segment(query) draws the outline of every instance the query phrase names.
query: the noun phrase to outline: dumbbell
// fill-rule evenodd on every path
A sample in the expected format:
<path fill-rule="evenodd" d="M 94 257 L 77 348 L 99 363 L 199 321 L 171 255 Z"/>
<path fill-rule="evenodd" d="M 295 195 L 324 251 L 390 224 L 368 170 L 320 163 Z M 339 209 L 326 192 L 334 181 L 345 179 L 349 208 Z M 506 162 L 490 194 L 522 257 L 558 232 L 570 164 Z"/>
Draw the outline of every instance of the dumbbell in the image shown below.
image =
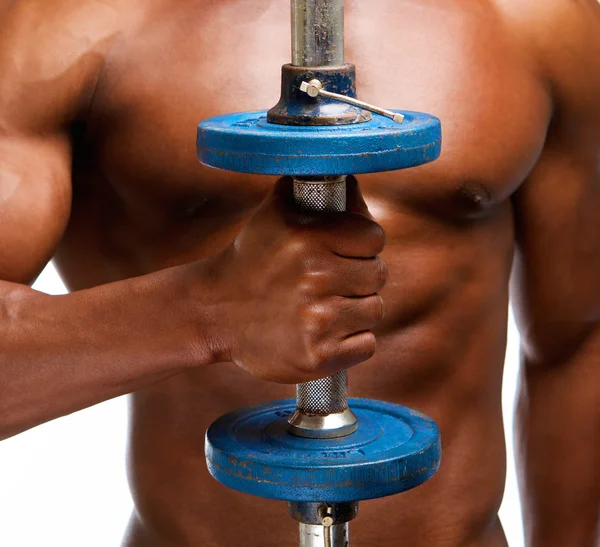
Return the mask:
<path fill-rule="evenodd" d="M 366 399 L 348 399 L 348 373 L 343 371 L 327 378 L 298 385 L 296 400 L 282 400 L 233 411 L 217 419 L 207 430 L 205 448 L 208 471 L 217 481 L 240 492 L 288 502 L 291 516 L 300 523 L 300 547 L 348 547 L 349 522 L 357 516 L 359 501 L 393 495 L 421 485 L 435 474 L 440 465 L 441 451 L 439 429 L 431 419 L 417 411 L 396 404 Z M 343 0 L 292 0 L 292 63 L 282 67 L 282 86 L 280 102 L 268 111 L 236 113 L 211 118 L 198 124 L 197 151 L 200 161 L 210 167 L 244 173 L 293 177 L 295 203 L 305 214 L 344 211 L 346 206 L 346 176 L 403 169 L 431 162 L 439 156 L 441 148 L 441 127 L 438 118 L 428 114 L 379 108 L 357 99 L 355 67 L 344 60 Z"/>

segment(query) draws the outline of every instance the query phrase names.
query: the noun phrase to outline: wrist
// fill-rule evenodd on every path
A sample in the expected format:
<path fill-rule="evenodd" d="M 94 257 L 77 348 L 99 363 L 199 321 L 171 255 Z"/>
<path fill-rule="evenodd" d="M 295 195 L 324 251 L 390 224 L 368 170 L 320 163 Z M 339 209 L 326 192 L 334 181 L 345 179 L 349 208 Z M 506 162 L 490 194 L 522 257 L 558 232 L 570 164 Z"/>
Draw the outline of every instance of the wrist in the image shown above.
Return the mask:
<path fill-rule="evenodd" d="M 179 309 L 180 316 L 183 320 L 184 338 L 187 342 L 187 353 L 186 364 L 192 367 L 212 364 L 231 360 L 229 339 L 225 309 L 226 300 L 223 293 L 222 286 L 223 271 L 225 266 L 227 250 L 218 255 L 192 263 L 177 267 L 176 296 L 175 300 Z"/>

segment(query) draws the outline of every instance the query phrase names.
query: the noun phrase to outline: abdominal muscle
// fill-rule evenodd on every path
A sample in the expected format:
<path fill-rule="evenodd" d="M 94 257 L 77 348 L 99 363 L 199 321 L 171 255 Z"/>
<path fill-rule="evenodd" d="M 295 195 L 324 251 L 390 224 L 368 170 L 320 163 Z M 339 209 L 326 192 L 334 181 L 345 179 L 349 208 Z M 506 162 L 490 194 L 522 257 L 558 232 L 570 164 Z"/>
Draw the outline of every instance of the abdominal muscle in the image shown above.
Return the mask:
<path fill-rule="evenodd" d="M 392 230 L 385 256 L 390 268 L 390 284 L 385 290 L 386 318 L 378 331 L 377 356 L 350 371 L 350 396 L 380 399 L 412 407 L 431 416 L 440 426 L 443 443 L 442 467 L 435 478 L 415 490 L 389 498 L 361 503 L 359 516 L 351 525 L 351 544 L 360 547 L 503 546 L 507 545 L 497 517 L 504 487 L 505 453 L 501 406 L 501 384 L 506 335 L 511 244 L 505 249 L 492 248 L 486 260 L 481 260 L 481 246 L 471 241 L 472 255 L 458 242 L 446 243 L 414 269 L 406 265 L 406 242 L 399 243 Z M 220 363 L 172 378 L 132 396 L 129 476 L 136 507 L 124 544 L 128 547 L 155 545 L 274 547 L 297 545 L 297 525 L 287 514 L 286 504 L 234 492 L 214 481 L 207 472 L 204 457 L 204 431 L 217 416 L 239 407 L 295 396 L 293 386 L 274 385 L 254 378 L 231 363 Z"/>

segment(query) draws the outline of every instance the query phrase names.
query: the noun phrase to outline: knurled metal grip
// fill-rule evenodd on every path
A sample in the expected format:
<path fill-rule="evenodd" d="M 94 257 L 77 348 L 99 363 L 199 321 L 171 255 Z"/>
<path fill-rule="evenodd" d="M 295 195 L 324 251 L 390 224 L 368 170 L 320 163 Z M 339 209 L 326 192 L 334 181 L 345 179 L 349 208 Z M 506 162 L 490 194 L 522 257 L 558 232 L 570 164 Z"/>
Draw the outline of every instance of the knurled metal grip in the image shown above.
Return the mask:
<path fill-rule="evenodd" d="M 358 425 L 357 419 L 348 406 L 348 373 L 344 370 L 326 378 L 297 385 L 297 410 L 289 417 L 290 432 L 299 436 L 313 438 L 332 438 L 345 436 L 355 431 Z M 323 212 L 340 212 L 346 210 L 346 176 L 333 177 L 307 178 L 294 177 L 294 199 L 299 208 L 306 213 Z"/>
<path fill-rule="evenodd" d="M 320 415 L 321 416 L 342 412 L 348 408 L 348 377 L 346 371 L 340 371 L 332 376 L 319 380 L 297 385 L 297 402 L 298 408 L 308 414 Z"/>
<path fill-rule="evenodd" d="M 341 212 L 346 210 L 346 177 L 342 176 L 336 176 L 332 177 L 293 177 L 294 184 L 293 189 L 295 202 L 301 210 L 308 213 L 315 212 Z"/>

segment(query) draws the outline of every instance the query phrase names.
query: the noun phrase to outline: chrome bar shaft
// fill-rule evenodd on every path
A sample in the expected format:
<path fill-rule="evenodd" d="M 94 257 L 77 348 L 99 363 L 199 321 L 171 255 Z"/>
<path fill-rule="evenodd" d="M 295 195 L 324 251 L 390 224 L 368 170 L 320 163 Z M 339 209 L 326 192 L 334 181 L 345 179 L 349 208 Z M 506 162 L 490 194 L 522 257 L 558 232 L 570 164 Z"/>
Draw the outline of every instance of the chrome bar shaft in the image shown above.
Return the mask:
<path fill-rule="evenodd" d="M 292 25 L 293 64 L 297 66 L 341 66 L 344 62 L 344 0 L 291 0 Z M 357 429 L 357 419 L 348 407 L 348 379 L 346 371 L 342 371 L 330 377 L 297 386 L 297 409 L 289 420 L 291 433 L 300 436 L 314 438 L 333 438 L 348 435 Z M 294 195 L 296 203 L 307 213 L 344 211 L 346 207 L 346 197 L 345 176 L 310 179 L 294 176 Z"/>
<path fill-rule="evenodd" d="M 292 64 L 296 66 L 340 66 L 344 64 L 344 0 L 292 0 L 291 5 L 292 27 Z"/>
<path fill-rule="evenodd" d="M 299 547 L 348 547 L 349 543 L 349 524 L 347 523 L 328 527 L 320 525 L 316 525 L 299 523 L 300 537 Z"/>
<path fill-rule="evenodd" d="M 291 0 L 292 24 L 292 64 L 301 67 L 335 67 L 344 65 L 344 0 Z M 348 380 L 347 371 L 342 371 L 330 377 L 297 385 L 297 408 L 289 420 L 291 432 L 299 436 L 322 438 L 340 437 L 351 433 L 357 429 L 357 418 L 348 407 Z M 294 197 L 297 204 L 306 212 L 340 212 L 346 210 L 346 176 L 311 179 L 294 176 Z M 300 547 L 349 547 L 349 523 L 332 523 L 333 517 L 328 515 L 319 521 L 323 524 L 299 522 Z"/>

